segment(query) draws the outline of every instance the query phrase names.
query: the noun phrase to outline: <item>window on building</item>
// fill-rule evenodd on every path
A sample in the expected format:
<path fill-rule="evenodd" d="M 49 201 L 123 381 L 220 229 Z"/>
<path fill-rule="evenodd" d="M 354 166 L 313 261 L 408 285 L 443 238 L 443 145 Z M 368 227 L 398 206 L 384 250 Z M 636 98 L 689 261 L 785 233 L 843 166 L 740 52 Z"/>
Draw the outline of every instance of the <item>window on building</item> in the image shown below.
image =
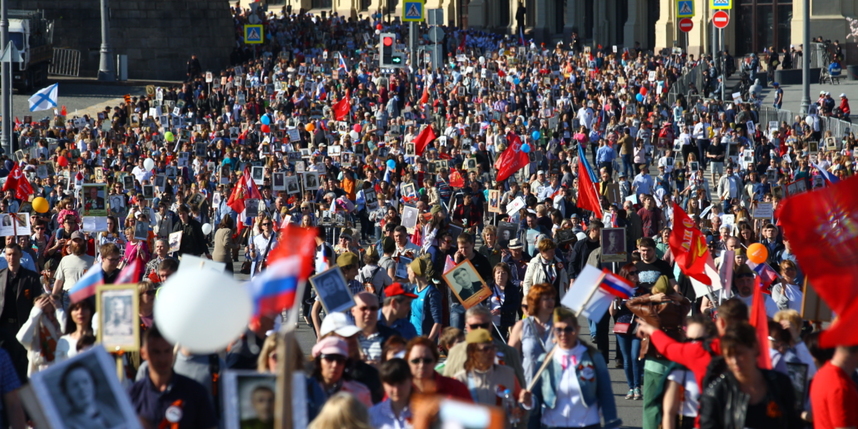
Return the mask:
<path fill-rule="evenodd" d="M 790 30 L 793 6 L 793 0 L 739 0 L 738 4 L 731 16 L 737 20 L 736 31 L 736 47 L 732 51 L 739 55 L 750 53 L 761 53 L 765 50 L 773 47 L 778 51 L 784 47 L 788 47 L 790 43 Z"/>
<path fill-rule="evenodd" d="M 332 7 L 332 0 L 311 0 L 311 8 L 314 9 L 331 9 Z"/>
<path fill-rule="evenodd" d="M 368 11 L 370 6 L 372 2 L 371 0 L 360 0 L 360 10 L 363 11 Z"/>

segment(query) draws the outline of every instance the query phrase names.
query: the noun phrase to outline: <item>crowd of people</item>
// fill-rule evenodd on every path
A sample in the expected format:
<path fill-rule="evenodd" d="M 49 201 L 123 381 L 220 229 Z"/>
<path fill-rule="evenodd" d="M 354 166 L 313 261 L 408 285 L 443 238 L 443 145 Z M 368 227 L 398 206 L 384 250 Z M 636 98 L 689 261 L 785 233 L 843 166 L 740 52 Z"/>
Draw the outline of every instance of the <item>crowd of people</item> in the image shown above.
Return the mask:
<path fill-rule="evenodd" d="M 856 376 L 858 344 L 822 349 L 818 320 L 802 320 L 806 277 L 775 214 L 782 199 L 848 178 L 855 171 L 855 137 L 820 129 L 817 109 L 792 123 L 763 124 L 752 105 L 684 95 L 668 100 L 668 88 L 691 67 L 706 63 L 708 76 L 722 82 L 715 60 L 632 48 L 583 47 L 580 43 L 547 45 L 476 31 L 449 28 L 442 44 L 444 63 L 436 69 L 421 63 L 382 74 L 375 48 L 379 28 L 405 39 L 407 27 L 369 19 L 233 9 L 236 35 L 249 22 L 264 23 L 265 44 L 236 47 L 229 67 L 207 79 L 196 57 L 188 63 L 188 80 L 83 118 L 55 117 L 19 126 L 15 158 L 7 155 L 0 176 L 27 174 L 35 192 L 26 199 L 9 189 L 0 203 L 2 212 L 30 211 L 31 234 L 7 236 L 0 278 L 0 364 L 6 427 L 24 428 L 26 420 L 19 401 L 9 394 L 30 376 L 95 345 L 99 321 L 92 299 L 72 300 L 69 292 L 94 264 L 100 264 L 105 283 L 114 283 L 122 269 L 140 260 L 145 266 L 139 278 L 141 350 L 123 355 L 132 405 L 148 427 L 218 427 L 219 372 L 234 369 L 276 372 L 280 314 L 264 315 L 225 351 L 204 355 L 169 343 L 159 331 L 152 309 L 160 286 L 187 256 L 211 258 L 230 272 L 259 275 L 286 225 L 317 228 L 315 270 L 340 269 L 353 300 L 345 312 L 327 311 L 324 293 L 308 287 L 296 306 L 318 342 L 296 358 L 307 371 L 307 415 L 310 427 L 405 428 L 413 425 L 412 400 L 420 392 L 505 409 L 509 425 L 523 428 L 620 427 L 609 367 L 623 368 L 628 389 L 624 400 L 641 401 L 643 428 L 841 428 L 858 426 Z M 678 207 L 704 235 L 716 269 L 729 264 L 732 288 L 699 295 L 691 279 L 679 268 L 670 242 Z M 587 321 L 589 334 L 582 333 L 579 317 L 560 302 L 588 265 L 610 271 L 632 286 L 634 295 L 614 300 L 602 318 Z M 105 183 L 109 213 L 102 229 L 86 223 L 78 190 L 83 183 Z M 764 345 L 749 321 L 756 280 L 762 283 L 769 336 Z M 526 158 L 507 179 L 497 181 L 502 157 L 512 150 Z M 259 412 L 249 427 L 273 427 L 273 413 Z M 766 261 L 749 262 L 749 247 L 766 246 Z M 48 200 L 48 212 L 32 210 L 36 196 Z M 760 353 L 770 356 L 771 370 L 757 364 Z M 592 190 L 595 206 L 582 201 Z"/>

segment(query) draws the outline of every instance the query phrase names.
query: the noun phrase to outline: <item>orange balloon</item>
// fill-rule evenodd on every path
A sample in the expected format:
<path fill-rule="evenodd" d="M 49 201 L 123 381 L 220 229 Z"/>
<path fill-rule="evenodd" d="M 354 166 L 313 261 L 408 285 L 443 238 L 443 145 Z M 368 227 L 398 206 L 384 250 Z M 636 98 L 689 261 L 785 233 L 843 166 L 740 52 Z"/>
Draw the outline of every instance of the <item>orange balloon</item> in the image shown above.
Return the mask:
<path fill-rule="evenodd" d="M 311 132 L 314 131 L 315 127 L 313 123 L 308 123 L 305 127 L 305 128 L 307 132 Z"/>
<path fill-rule="evenodd" d="M 763 244 L 759 243 L 754 243 L 747 247 L 747 256 L 749 260 L 757 264 L 762 263 L 766 261 L 768 256 L 768 250 Z"/>

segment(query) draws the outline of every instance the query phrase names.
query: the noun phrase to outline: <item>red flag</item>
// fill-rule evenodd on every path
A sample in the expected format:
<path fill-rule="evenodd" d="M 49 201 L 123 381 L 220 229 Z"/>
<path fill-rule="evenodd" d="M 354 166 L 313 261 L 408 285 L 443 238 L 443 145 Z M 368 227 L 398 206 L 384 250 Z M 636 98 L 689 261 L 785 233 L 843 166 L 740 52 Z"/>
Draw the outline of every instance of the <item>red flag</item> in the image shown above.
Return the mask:
<path fill-rule="evenodd" d="M 420 101 L 421 104 L 427 104 L 429 100 L 428 89 L 428 85 L 425 85 L 424 87 L 424 91 Z"/>
<path fill-rule="evenodd" d="M 132 262 L 124 267 L 120 272 L 113 284 L 122 284 L 135 283 L 139 281 L 143 273 L 143 268 L 146 266 L 142 262 L 139 257 L 135 257 Z"/>
<path fill-rule="evenodd" d="M 426 126 L 420 133 L 417 137 L 414 138 L 413 142 L 415 146 L 415 151 L 418 156 L 422 155 L 425 149 L 430 142 L 434 141 L 437 137 L 434 132 L 431 126 Z"/>
<path fill-rule="evenodd" d="M 17 163 L 15 163 L 3 187 L 3 193 L 13 188 L 16 192 L 16 198 L 23 200 L 27 200 L 30 195 L 33 194 L 33 190 L 29 182 L 26 177 L 20 169 Z"/>
<path fill-rule="evenodd" d="M 858 180 L 854 176 L 823 188 L 791 196 L 779 204 L 775 217 L 779 219 L 784 229 L 784 235 L 789 238 L 791 251 L 795 252 L 799 265 L 808 277 L 810 283 L 819 295 L 839 317 L 820 337 L 820 347 L 851 346 L 858 345 L 858 330 L 853 328 L 858 325 L 858 194 L 854 190 Z"/>
<path fill-rule="evenodd" d="M 63 105 L 61 111 L 61 116 L 67 116 L 67 110 L 65 105 Z"/>
<path fill-rule="evenodd" d="M 350 109 L 349 100 L 349 94 L 347 90 L 345 97 L 339 100 L 338 102 L 334 104 L 333 109 L 334 114 L 337 121 L 342 121 L 347 115 Z"/>
<path fill-rule="evenodd" d="M 410 241 L 414 244 L 418 246 L 422 246 L 421 229 L 420 227 L 417 227 L 412 235 Z"/>
<path fill-rule="evenodd" d="M 496 180 L 498 182 L 505 180 L 519 170 L 529 163 L 529 158 L 527 154 L 521 150 L 522 143 L 520 137 L 514 133 L 508 133 L 507 138 L 510 146 L 499 156 L 495 164 L 495 168 L 499 171 Z"/>
<path fill-rule="evenodd" d="M 579 175 L 577 207 L 591 211 L 595 214 L 597 219 L 602 219 L 602 212 L 599 195 L 596 191 L 595 185 L 587 172 L 587 169 L 579 157 L 579 167 L 578 172 L 584 172 Z"/>
<path fill-rule="evenodd" d="M 750 311 L 750 324 L 755 327 L 756 331 L 759 348 L 759 353 L 757 357 L 757 366 L 760 368 L 771 370 L 772 366 L 771 357 L 769 351 L 768 334 L 768 320 L 765 305 L 765 297 L 762 293 L 760 286 L 760 278 L 758 275 L 755 279 L 755 286 L 753 289 L 753 299 Z"/>
<path fill-rule="evenodd" d="M 675 258 L 677 265 L 684 274 L 699 281 L 704 284 L 711 285 L 712 281 L 706 273 L 705 266 L 709 255 L 705 237 L 700 230 L 696 228 L 694 222 L 675 202 L 673 209 L 674 216 L 673 229 L 669 238 L 669 246 Z"/>
<path fill-rule="evenodd" d="M 237 212 L 242 213 L 245 208 L 245 200 L 251 198 L 262 199 L 261 194 L 256 185 L 250 177 L 249 171 L 246 167 L 241 177 L 237 182 L 235 187 L 227 202 L 227 205 Z"/>
<path fill-rule="evenodd" d="M 454 188 L 462 188 L 465 186 L 464 179 L 460 173 L 457 169 L 452 169 L 450 175 L 450 186 Z"/>

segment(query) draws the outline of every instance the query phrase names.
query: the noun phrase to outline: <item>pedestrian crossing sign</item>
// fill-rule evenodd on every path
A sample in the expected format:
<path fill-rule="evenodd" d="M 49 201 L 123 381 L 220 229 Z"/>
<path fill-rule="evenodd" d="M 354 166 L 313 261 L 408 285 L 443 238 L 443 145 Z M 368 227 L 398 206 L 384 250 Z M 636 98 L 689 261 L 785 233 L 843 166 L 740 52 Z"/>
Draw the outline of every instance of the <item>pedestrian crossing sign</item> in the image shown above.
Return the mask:
<path fill-rule="evenodd" d="M 244 25 L 244 42 L 247 44 L 263 44 L 263 25 Z"/>
<path fill-rule="evenodd" d="M 710 7 L 710 9 L 712 9 L 719 10 L 717 9 L 727 10 L 732 9 L 732 0 L 711 0 Z"/>
<path fill-rule="evenodd" d="M 426 20 L 424 14 L 425 10 L 423 1 L 419 0 L 414 0 L 408 1 L 406 0 L 403 5 L 403 16 L 402 20 L 405 22 L 417 22 Z"/>
<path fill-rule="evenodd" d="M 691 18 L 695 16 L 694 4 L 693 0 L 677 0 L 676 4 L 677 16 L 679 18 Z"/>

